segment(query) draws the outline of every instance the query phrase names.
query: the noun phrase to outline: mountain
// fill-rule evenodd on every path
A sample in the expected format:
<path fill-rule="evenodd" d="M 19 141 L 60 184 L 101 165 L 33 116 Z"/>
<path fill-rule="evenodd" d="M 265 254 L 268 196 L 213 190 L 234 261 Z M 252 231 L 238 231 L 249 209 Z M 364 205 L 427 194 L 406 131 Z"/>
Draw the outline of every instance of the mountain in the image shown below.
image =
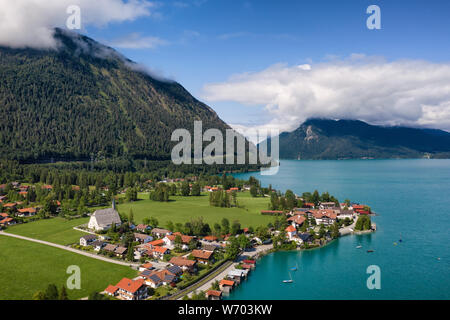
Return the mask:
<path fill-rule="evenodd" d="M 112 49 L 84 36 L 57 29 L 54 36 L 60 43 L 58 50 L 13 49 L 0 46 L 0 157 L 25 161 L 68 160 L 86 160 L 92 157 L 99 158 L 127 157 L 134 159 L 162 160 L 169 159 L 172 147 L 171 134 L 176 128 L 184 128 L 193 131 L 194 120 L 203 120 L 203 129 L 216 128 L 222 131 L 229 128 L 210 107 L 196 99 L 178 83 L 159 79 Z"/>
<path fill-rule="evenodd" d="M 431 129 L 422 129 L 403 127 L 387 127 L 371 125 L 361 121 L 353 120 L 343 120 L 309 119 L 294 131 L 280 134 L 280 158 L 289 159 L 348 159 L 371 158 L 377 159 L 392 158 L 421 158 L 425 157 L 440 158 L 450 158 L 450 133 L 444 131 Z"/>

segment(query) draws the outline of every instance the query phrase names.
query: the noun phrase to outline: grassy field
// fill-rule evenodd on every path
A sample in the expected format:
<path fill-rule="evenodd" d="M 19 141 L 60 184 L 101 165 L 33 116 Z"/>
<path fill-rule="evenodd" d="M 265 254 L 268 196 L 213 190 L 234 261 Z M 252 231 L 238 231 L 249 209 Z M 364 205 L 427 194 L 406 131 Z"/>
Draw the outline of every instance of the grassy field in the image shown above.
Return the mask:
<path fill-rule="evenodd" d="M 40 220 L 28 223 L 12 226 L 8 228 L 7 232 L 28 237 L 51 242 L 59 244 L 66 245 L 79 242 L 80 237 L 86 234 L 82 232 L 74 230 L 73 227 L 87 223 L 90 218 L 83 218 L 71 220 L 66 220 L 62 218 L 54 218 L 50 219 Z"/>
<path fill-rule="evenodd" d="M 137 273 L 130 268 L 109 263 L 86 257 L 59 249 L 19 239 L 12 238 L 4 236 L 0 236 L 0 277 L 1 281 L 0 290 L 0 299 L 5 300 L 31 299 L 34 293 L 39 290 L 44 290 L 49 283 L 57 284 L 58 290 L 65 283 L 70 275 L 66 274 L 67 267 L 71 265 L 76 265 L 80 267 L 81 271 L 81 290 L 68 290 L 69 299 L 77 299 L 88 296 L 93 291 L 101 291 L 106 288 L 108 284 L 115 284 L 123 277 L 135 277 Z"/>
<path fill-rule="evenodd" d="M 141 222 L 146 217 L 154 217 L 158 219 L 160 226 L 165 227 L 168 221 L 185 223 L 193 218 L 199 217 L 203 217 L 205 222 L 209 223 L 211 228 L 215 222 L 220 223 L 225 216 L 231 223 L 235 220 L 239 220 L 243 227 L 256 226 L 265 226 L 274 220 L 274 217 L 261 215 L 261 210 L 267 210 L 269 199 L 260 197 L 256 198 L 251 197 L 248 192 L 238 193 L 238 203 L 244 208 L 218 208 L 209 206 L 209 198 L 207 194 L 197 197 L 171 197 L 171 201 L 167 202 L 157 202 L 149 200 L 146 193 L 139 194 L 139 201 L 128 203 L 118 205 L 118 210 L 123 214 L 128 215 L 131 207 L 136 221 Z"/>

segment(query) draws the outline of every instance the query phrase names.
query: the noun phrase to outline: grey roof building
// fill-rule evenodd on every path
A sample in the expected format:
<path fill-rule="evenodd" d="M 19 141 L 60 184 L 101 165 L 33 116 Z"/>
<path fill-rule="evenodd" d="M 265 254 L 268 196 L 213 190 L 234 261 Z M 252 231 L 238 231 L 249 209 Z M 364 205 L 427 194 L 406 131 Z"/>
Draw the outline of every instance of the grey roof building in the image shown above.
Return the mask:
<path fill-rule="evenodd" d="M 113 202 L 113 207 L 105 209 L 97 210 L 93 213 L 88 224 L 88 228 L 95 230 L 106 230 L 110 228 L 114 223 L 117 227 L 121 224 L 121 220 L 119 215 L 115 208 L 115 202 Z"/>

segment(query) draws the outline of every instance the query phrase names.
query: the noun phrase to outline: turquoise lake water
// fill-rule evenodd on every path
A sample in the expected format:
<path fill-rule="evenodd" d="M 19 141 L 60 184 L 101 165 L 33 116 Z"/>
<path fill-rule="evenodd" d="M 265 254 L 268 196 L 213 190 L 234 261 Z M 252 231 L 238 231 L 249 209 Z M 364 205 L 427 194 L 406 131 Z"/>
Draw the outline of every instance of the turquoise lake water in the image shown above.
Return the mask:
<path fill-rule="evenodd" d="M 335 161 L 308 161 L 282 160 L 279 174 L 272 176 L 262 176 L 258 173 L 236 174 L 238 178 L 247 178 L 252 175 L 261 180 L 262 184 L 284 191 L 289 188 L 298 194 L 307 191 L 327 191 L 342 201 L 347 198 L 353 201 L 370 205 L 378 215 L 372 219 L 378 225 L 378 232 L 359 236 L 353 235 L 340 238 L 326 247 L 309 251 L 278 252 L 266 256 L 259 260 L 256 268 L 245 282 L 230 295 L 230 299 L 450 299 L 450 160 L 357 160 Z M 378 265 L 381 270 L 381 290 L 368 290 L 366 283 L 368 276 L 366 270 L 369 265 Z M 283 284 L 282 279 L 289 279 L 289 270 L 298 263 L 299 271 L 290 272 L 295 283 Z M 362 249 L 355 248 L 361 243 Z M 371 248 L 374 253 L 366 253 Z"/>

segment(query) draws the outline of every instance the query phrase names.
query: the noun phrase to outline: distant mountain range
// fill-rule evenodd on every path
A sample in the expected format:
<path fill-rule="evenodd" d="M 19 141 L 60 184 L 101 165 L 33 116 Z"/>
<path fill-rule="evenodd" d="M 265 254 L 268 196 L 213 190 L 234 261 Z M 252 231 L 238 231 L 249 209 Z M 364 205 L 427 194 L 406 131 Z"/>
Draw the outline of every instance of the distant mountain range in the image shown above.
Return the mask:
<path fill-rule="evenodd" d="M 362 121 L 352 120 L 309 119 L 293 132 L 285 132 L 280 134 L 280 159 L 354 159 L 371 158 L 375 159 L 404 158 L 450 158 L 450 133 L 441 130 L 400 127 L 388 127 L 371 125 Z"/>
<path fill-rule="evenodd" d="M 203 120 L 203 129 L 216 128 L 222 131 L 230 127 L 217 116 L 213 109 L 196 99 L 178 83 L 159 79 L 151 75 L 138 65 L 127 59 L 112 49 L 84 36 L 56 29 L 55 37 L 60 44 L 59 50 L 13 49 L 0 46 L 0 157 L 31 162 L 52 160 L 87 160 L 91 158 L 106 158 L 125 157 L 133 159 L 164 160 L 169 159 L 173 145 L 171 135 L 176 128 L 183 128 L 192 131 L 195 120 Z"/>

